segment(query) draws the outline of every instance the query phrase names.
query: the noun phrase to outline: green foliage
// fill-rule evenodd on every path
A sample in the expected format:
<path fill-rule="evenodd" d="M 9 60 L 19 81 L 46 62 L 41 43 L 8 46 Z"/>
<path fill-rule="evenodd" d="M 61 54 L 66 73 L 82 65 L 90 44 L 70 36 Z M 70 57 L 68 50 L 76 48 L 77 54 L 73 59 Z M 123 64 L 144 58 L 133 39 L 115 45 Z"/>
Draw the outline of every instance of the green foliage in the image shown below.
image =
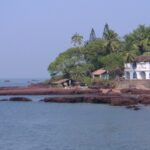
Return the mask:
<path fill-rule="evenodd" d="M 114 31 L 111 29 L 110 28 L 108 24 L 106 23 L 104 27 L 103 35 L 103 39 L 108 40 L 118 40 L 118 34 Z"/>
<path fill-rule="evenodd" d="M 150 52 L 146 52 L 142 54 L 145 56 L 150 56 Z"/>
<path fill-rule="evenodd" d="M 103 39 L 106 41 L 105 44 L 106 42 L 105 46 L 107 53 L 115 52 L 119 50 L 120 44 L 121 42 L 119 40 L 118 34 L 114 31 L 111 29 L 110 28 L 108 24 L 105 24 L 103 34 Z"/>
<path fill-rule="evenodd" d="M 98 87 L 105 88 L 114 88 L 115 86 L 115 82 L 112 80 L 95 80 L 91 83 L 94 85 Z"/>
<path fill-rule="evenodd" d="M 124 63 L 122 53 L 112 53 L 108 55 L 103 57 L 104 58 L 100 58 L 102 59 L 100 60 L 106 70 L 108 70 L 111 75 L 113 76 L 118 74 L 119 75 L 123 73 L 123 69 Z"/>
<path fill-rule="evenodd" d="M 77 33 L 76 33 L 71 37 L 71 41 L 75 47 L 78 47 L 82 46 L 83 42 L 83 36 Z"/>
<path fill-rule="evenodd" d="M 117 67 L 122 67 L 123 63 L 123 61 L 121 53 L 112 53 L 108 55 L 102 58 L 101 58 L 100 62 L 101 61 L 103 65 L 107 70 L 111 71 Z"/>
<path fill-rule="evenodd" d="M 146 27 L 145 25 L 141 25 L 131 33 L 125 36 L 125 41 L 126 41 L 125 43 L 128 50 L 134 50 L 132 49 L 136 50 L 135 49 L 139 51 L 141 55 L 142 54 L 145 52 L 150 51 L 150 27 Z"/>
<path fill-rule="evenodd" d="M 129 52 L 124 52 L 123 55 L 123 59 L 125 63 L 128 62 L 133 62 L 136 56 L 137 56 L 136 51 L 133 51 Z"/>
<path fill-rule="evenodd" d="M 99 64 L 99 57 L 101 57 L 105 55 L 106 55 L 105 46 L 105 41 L 101 39 L 97 40 L 96 40 L 92 42 L 91 42 L 82 49 L 82 52 L 85 58 L 86 62 L 91 63 L 93 66 L 93 70 L 97 69 L 97 68 L 101 67 L 101 64 Z"/>
<path fill-rule="evenodd" d="M 86 62 L 83 55 L 81 54 L 80 53 L 80 49 L 78 48 L 72 48 L 70 49 L 69 49 L 63 53 L 60 54 L 56 59 L 56 60 L 49 65 L 48 69 L 50 72 L 52 77 L 53 77 L 52 75 L 56 76 L 60 76 L 61 75 L 66 78 L 71 78 L 77 80 L 81 80 L 83 76 L 88 75 L 90 68 L 91 70 L 92 65 L 87 63 Z"/>
<path fill-rule="evenodd" d="M 92 80 L 90 76 L 83 76 L 85 77 L 81 80 L 88 86 L 91 86 L 92 84 Z"/>
<path fill-rule="evenodd" d="M 102 38 L 97 38 L 94 29 L 91 30 L 90 37 L 89 41 L 86 42 L 86 45 L 83 45 L 83 36 L 77 33 L 72 36 L 71 40 L 75 47 L 67 50 L 62 53 L 49 65 L 48 69 L 53 79 L 62 78 L 72 78 L 72 79 L 81 81 L 87 83 L 89 86 L 91 83 L 91 73 L 97 69 L 102 68 L 107 69 L 113 79 L 116 75 L 119 76 L 123 74 L 124 63 L 127 62 L 132 62 L 136 56 L 138 56 L 142 54 L 145 55 L 150 55 L 150 27 L 146 27 L 145 25 L 141 25 L 131 33 L 125 36 L 124 38 L 120 39 L 117 33 L 111 29 L 110 28 L 108 24 L 105 24 L 103 33 Z"/>

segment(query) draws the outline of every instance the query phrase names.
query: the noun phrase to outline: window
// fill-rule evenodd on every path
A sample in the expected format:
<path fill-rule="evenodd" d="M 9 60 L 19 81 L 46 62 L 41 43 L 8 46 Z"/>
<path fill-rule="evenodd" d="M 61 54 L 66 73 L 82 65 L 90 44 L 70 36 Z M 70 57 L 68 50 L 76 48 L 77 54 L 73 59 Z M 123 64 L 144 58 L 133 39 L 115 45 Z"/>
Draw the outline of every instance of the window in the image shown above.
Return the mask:
<path fill-rule="evenodd" d="M 137 73 L 135 71 L 133 74 L 133 79 L 137 79 Z"/>
<path fill-rule="evenodd" d="M 134 70 L 135 68 L 136 70 L 137 65 L 136 62 L 133 62 L 132 66 Z"/>
<path fill-rule="evenodd" d="M 141 73 L 140 71 L 141 76 L 141 79 L 146 79 L 146 74 L 143 70 Z"/>
<path fill-rule="evenodd" d="M 126 72 L 126 79 L 129 80 L 130 78 L 130 72 Z"/>

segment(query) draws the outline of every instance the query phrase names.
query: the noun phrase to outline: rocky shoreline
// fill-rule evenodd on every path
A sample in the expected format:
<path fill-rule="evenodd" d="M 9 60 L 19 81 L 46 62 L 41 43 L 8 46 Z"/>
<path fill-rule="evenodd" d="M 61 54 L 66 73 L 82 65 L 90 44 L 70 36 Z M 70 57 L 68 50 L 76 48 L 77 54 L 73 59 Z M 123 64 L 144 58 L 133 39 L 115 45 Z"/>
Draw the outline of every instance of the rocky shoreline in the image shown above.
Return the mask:
<path fill-rule="evenodd" d="M 100 90 L 85 88 L 87 89 L 75 88 L 67 88 L 69 89 L 61 88 L 54 88 L 44 87 L 40 87 L 34 86 L 36 87 L 0 87 L 0 96 L 5 95 L 53 95 L 51 94 L 58 95 L 64 95 L 68 94 L 66 95 L 77 94 L 95 94 L 101 92 Z"/>
<path fill-rule="evenodd" d="M 87 89 L 76 88 L 68 89 L 58 88 L 38 87 L 9 87 L 5 88 L 0 88 L 0 95 L 3 96 L 10 96 L 10 98 L 8 99 L 1 99 L 1 101 L 13 101 L 28 102 L 32 101 L 32 100 L 28 98 L 27 99 L 25 95 L 43 95 L 44 98 L 38 101 L 43 102 L 63 103 L 90 103 L 105 104 L 109 104 L 115 106 L 125 106 L 128 108 L 136 108 L 135 106 L 139 104 L 148 105 L 150 105 L 150 90 L 146 89 L 127 88 L 125 89 L 91 89 L 87 88 Z M 50 96 L 48 95 L 58 95 L 54 97 Z M 15 96 L 16 97 L 11 97 L 11 96 Z"/>

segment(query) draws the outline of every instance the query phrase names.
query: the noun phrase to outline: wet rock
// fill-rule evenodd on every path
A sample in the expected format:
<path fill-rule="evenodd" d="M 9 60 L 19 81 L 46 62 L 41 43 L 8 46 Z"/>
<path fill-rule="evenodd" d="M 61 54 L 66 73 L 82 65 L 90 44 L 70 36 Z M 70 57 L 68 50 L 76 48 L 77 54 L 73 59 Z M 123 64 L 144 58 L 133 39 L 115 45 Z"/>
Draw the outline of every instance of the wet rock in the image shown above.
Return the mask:
<path fill-rule="evenodd" d="M 135 105 L 130 105 L 125 107 L 128 109 L 137 110 L 135 111 L 140 110 L 140 109 L 141 108 Z"/>
<path fill-rule="evenodd" d="M 138 102 L 145 105 L 150 105 L 150 95 L 140 95 L 138 98 Z"/>
<path fill-rule="evenodd" d="M 126 106 L 127 109 L 131 109 L 135 108 L 135 105 L 130 105 Z"/>
<path fill-rule="evenodd" d="M 105 103 L 109 104 L 111 100 L 111 97 L 109 96 L 95 96 L 91 97 L 84 97 L 84 102 L 89 103 L 98 103 L 101 104 L 99 103 L 103 104 L 107 104 Z"/>
<path fill-rule="evenodd" d="M 123 93 L 131 93 L 131 89 L 129 88 L 123 88 L 125 89 L 121 89 L 120 92 Z"/>
<path fill-rule="evenodd" d="M 54 98 L 50 97 L 47 97 L 40 101 L 46 102 L 50 102 L 63 103 L 84 103 L 82 102 L 87 103 L 110 103 L 111 99 L 111 97 L 99 96 L 84 96 L 74 97 L 70 96 L 72 97 L 52 97 Z"/>
<path fill-rule="evenodd" d="M 132 89 L 131 92 L 133 94 L 150 94 L 150 90 L 138 89 Z"/>
<path fill-rule="evenodd" d="M 120 91 L 121 93 L 125 93 L 130 94 L 128 93 L 133 94 L 150 94 L 150 90 L 141 89 L 131 88 L 127 88 L 125 89 L 121 89 Z"/>
<path fill-rule="evenodd" d="M 140 110 L 140 107 L 136 106 L 135 105 L 134 110 L 138 111 L 136 110 Z"/>
<path fill-rule="evenodd" d="M 83 102 L 83 99 L 80 97 L 76 98 L 78 97 L 47 97 L 42 100 L 41 101 L 45 102 L 49 102 L 62 103 L 72 103 Z"/>
<path fill-rule="evenodd" d="M 120 96 L 118 97 L 112 97 L 111 100 L 111 105 L 116 106 L 125 106 L 138 104 L 138 102 L 136 98 L 130 97 L 126 97 Z"/>
<path fill-rule="evenodd" d="M 11 101 L 17 101 L 24 102 L 28 102 L 33 101 L 31 99 L 23 97 L 12 97 L 8 100 Z"/>
<path fill-rule="evenodd" d="M 105 94 L 105 96 L 103 93 L 102 95 L 94 96 L 80 96 L 76 97 L 70 96 L 64 97 L 66 96 L 62 97 L 47 97 L 40 101 L 46 102 L 50 102 L 63 103 L 88 103 L 109 104 L 116 106 L 125 106 L 134 105 L 138 104 L 138 102 L 137 98 L 133 97 L 121 96 L 123 95 L 117 94 L 112 96 L 112 95 Z"/>
<path fill-rule="evenodd" d="M 110 92 L 103 95 L 105 96 L 118 97 L 122 96 L 121 95 L 120 93 Z"/>

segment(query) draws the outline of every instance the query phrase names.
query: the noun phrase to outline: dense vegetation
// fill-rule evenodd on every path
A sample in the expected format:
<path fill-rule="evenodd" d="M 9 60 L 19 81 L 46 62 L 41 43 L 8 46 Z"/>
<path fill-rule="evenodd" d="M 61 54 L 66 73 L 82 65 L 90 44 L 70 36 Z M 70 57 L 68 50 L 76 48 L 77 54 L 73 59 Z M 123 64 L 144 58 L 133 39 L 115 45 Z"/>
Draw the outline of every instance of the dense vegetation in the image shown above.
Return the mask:
<path fill-rule="evenodd" d="M 141 25 L 136 28 L 133 32 L 128 34 L 121 38 L 115 31 L 110 28 L 108 24 L 105 24 L 102 36 L 99 38 L 97 38 L 94 29 L 91 30 L 90 37 L 88 41 L 83 41 L 83 36 L 77 33 L 72 36 L 71 40 L 73 44 L 74 47 L 70 48 L 62 53 L 49 65 L 48 70 L 50 72 L 52 79 L 63 78 L 71 78 L 77 80 L 81 80 L 85 82 L 88 82 L 93 71 L 100 68 L 104 68 L 109 71 L 110 74 L 112 78 L 117 75 L 120 76 L 123 74 L 123 66 L 124 62 L 129 62 L 133 61 L 136 56 L 143 55 L 149 55 L 150 51 L 150 28 L 149 26 Z"/>

